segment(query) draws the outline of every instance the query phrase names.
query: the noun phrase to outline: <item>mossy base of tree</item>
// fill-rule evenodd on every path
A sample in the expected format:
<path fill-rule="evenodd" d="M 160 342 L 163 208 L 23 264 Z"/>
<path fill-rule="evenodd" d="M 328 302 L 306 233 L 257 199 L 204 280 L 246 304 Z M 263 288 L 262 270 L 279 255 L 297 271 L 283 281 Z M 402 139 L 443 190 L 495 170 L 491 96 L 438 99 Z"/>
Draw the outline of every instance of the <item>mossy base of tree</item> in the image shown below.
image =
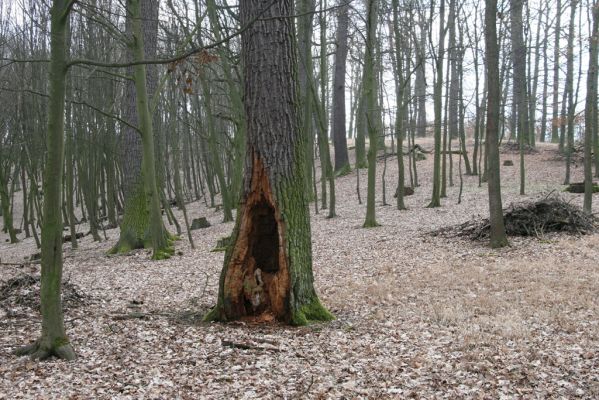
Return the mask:
<path fill-rule="evenodd" d="M 16 349 L 13 353 L 17 356 L 29 356 L 33 359 L 40 360 L 44 360 L 53 357 L 69 361 L 75 360 L 76 355 L 70 343 L 65 339 L 62 340 L 57 340 L 51 345 L 46 344 L 42 345 L 40 340 L 29 345 Z"/>
<path fill-rule="evenodd" d="M 163 260 L 168 259 L 175 254 L 175 249 L 173 244 L 172 246 L 172 240 L 169 240 L 169 245 L 162 249 L 154 252 L 152 256 L 153 261 L 154 260 Z"/>
<path fill-rule="evenodd" d="M 225 322 L 225 321 L 219 311 L 218 306 L 216 306 L 208 312 L 202 319 L 202 322 Z"/>
<path fill-rule="evenodd" d="M 144 240 L 135 239 L 128 235 L 121 235 L 121 237 L 115 246 L 112 247 L 107 253 L 111 255 L 121 254 L 125 254 L 137 249 L 141 249 L 151 247 L 150 243 Z"/>
<path fill-rule="evenodd" d="M 153 229 L 146 194 L 140 182 L 134 190 L 131 196 L 127 201 L 124 216 L 120 226 L 120 236 L 118 241 L 114 247 L 108 251 L 109 254 L 125 254 L 137 249 L 154 249 L 153 259 L 164 259 L 168 258 L 174 254 L 173 242 L 178 239 L 176 236 L 172 235 L 162 226 L 161 230 L 164 236 L 160 241 L 161 245 L 156 249 L 152 239 L 152 232 L 158 231 L 158 229 Z"/>
<path fill-rule="evenodd" d="M 112 255 L 125 254 L 137 249 L 148 249 L 152 248 L 152 242 L 149 237 L 143 239 L 134 238 L 133 235 L 127 234 L 121 234 L 121 237 L 115 246 L 110 249 L 108 253 Z M 162 260 L 170 258 L 175 253 L 174 242 L 181 239 L 179 236 L 170 234 L 165 229 L 166 241 L 166 247 L 154 251 L 152 259 L 157 260 Z"/>
<path fill-rule="evenodd" d="M 327 310 L 320 302 L 318 298 L 314 298 L 311 302 L 301 307 L 291 315 L 290 324 L 296 326 L 305 326 L 313 323 L 326 322 L 331 321 L 335 319 L 334 315 Z M 203 322 L 227 322 L 227 320 L 217 306 L 215 307 L 204 316 Z"/>
<path fill-rule="evenodd" d="M 363 224 L 363 228 L 374 228 L 379 227 L 382 225 L 375 221 L 367 221 Z"/>
<path fill-rule="evenodd" d="M 311 302 L 303 306 L 292 314 L 290 324 L 297 326 L 304 326 L 313 323 L 333 321 L 336 318 L 320 303 L 319 299 L 315 297 Z"/>
<path fill-rule="evenodd" d="M 345 166 L 336 171 L 335 172 L 335 177 L 342 177 L 348 175 L 352 172 L 351 166 L 348 164 L 345 165 Z"/>

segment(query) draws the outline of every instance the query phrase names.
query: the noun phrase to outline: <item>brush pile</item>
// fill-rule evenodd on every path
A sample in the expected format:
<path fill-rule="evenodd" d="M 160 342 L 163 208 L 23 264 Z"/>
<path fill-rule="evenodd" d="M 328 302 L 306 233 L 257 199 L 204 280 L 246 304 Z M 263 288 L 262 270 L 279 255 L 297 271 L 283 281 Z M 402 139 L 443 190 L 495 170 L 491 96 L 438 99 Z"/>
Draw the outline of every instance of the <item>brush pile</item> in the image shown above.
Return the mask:
<path fill-rule="evenodd" d="M 568 202 L 556 195 L 551 195 L 535 201 L 528 201 L 510 205 L 504 212 L 504 219 L 507 236 L 533 236 L 538 238 L 549 232 L 561 232 L 574 235 L 582 235 L 596 232 L 599 223 L 595 216 L 584 213 L 581 208 Z M 431 233 L 433 236 L 456 237 L 464 237 L 474 240 L 484 240 L 489 238 L 490 230 L 490 223 L 488 218 L 481 220 L 472 220 L 456 226 L 442 228 Z"/>
<path fill-rule="evenodd" d="M 520 149 L 520 144 L 516 141 L 509 141 L 501 145 L 500 150 L 501 153 L 519 153 Z M 524 154 L 534 154 L 538 153 L 538 150 L 534 147 L 528 144 L 524 144 L 523 151 Z"/>
<path fill-rule="evenodd" d="M 24 273 L 0 283 L 0 308 L 5 310 L 10 314 L 18 314 L 25 313 L 32 310 L 36 312 L 40 310 L 40 276 L 27 274 Z M 80 289 L 75 285 L 67 281 L 63 283 L 62 290 L 62 299 L 63 305 L 66 309 L 79 307 L 88 303 L 88 296 L 82 293 Z"/>

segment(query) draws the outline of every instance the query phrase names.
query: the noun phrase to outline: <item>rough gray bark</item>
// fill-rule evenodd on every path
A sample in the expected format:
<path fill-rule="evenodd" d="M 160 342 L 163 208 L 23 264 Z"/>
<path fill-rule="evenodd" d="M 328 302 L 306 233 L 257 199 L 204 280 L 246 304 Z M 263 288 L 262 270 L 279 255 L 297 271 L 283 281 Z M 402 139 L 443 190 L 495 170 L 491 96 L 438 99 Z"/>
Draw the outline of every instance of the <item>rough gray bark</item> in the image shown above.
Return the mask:
<path fill-rule="evenodd" d="M 435 62 L 436 64 L 436 75 L 434 91 L 434 112 L 435 116 L 434 131 L 434 150 L 433 181 L 431 201 L 427 207 L 433 208 L 441 206 L 440 197 L 441 199 L 441 170 L 442 118 L 442 99 L 443 77 L 443 68 L 445 52 L 445 34 L 446 30 L 445 23 L 445 0 L 440 0 L 440 7 L 439 27 L 440 33 L 439 44 Z"/>
<path fill-rule="evenodd" d="M 420 137 L 425 137 L 426 135 L 427 124 L 426 105 L 426 37 L 428 26 L 426 19 L 421 12 L 420 25 L 420 35 L 419 39 L 415 41 L 416 46 L 417 68 L 416 66 L 415 87 L 416 104 L 417 136 Z"/>
<path fill-rule="evenodd" d="M 562 139 L 566 139 L 566 170 L 564 182 L 566 185 L 570 183 L 571 161 L 571 157 L 573 152 L 574 142 L 574 123 L 576 103 L 575 103 L 573 82 L 574 78 L 574 47 L 575 25 L 575 18 L 577 5 L 579 0 L 571 0 L 570 5 L 570 20 L 568 32 L 567 63 L 566 82 L 566 86 L 564 94 L 565 106 L 567 101 L 567 111 L 566 138 L 562 137 Z M 564 141 L 561 139 L 560 143 Z"/>
<path fill-rule="evenodd" d="M 503 247 L 508 245 L 503 216 L 501 194 L 499 154 L 498 143 L 500 100 L 501 99 L 499 73 L 499 51 L 496 22 L 497 8 L 497 0 L 486 0 L 485 21 L 486 65 L 488 94 L 487 101 L 486 144 L 486 150 L 488 161 L 487 173 L 491 231 L 490 232 L 490 244 L 492 248 Z"/>
<path fill-rule="evenodd" d="M 585 109 L 585 127 L 584 150 L 584 165 L 585 187 L 584 203 L 583 208 L 586 213 L 591 214 L 592 210 L 593 180 L 592 165 L 592 150 L 594 133 L 597 128 L 596 124 L 597 106 L 597 83 L 599 35 L 599 1 L 594 1 L 592 12 L 593 17 L 592 32 L 590 39 L 589 67 L 587 77 L 587 91 Z"/>
<path fill-rule="evenodd" d="M 305 190 L 306 132 L 301 130 L 297 110 L 296 67 L 296 57 L 293 47 L 293 19 L 279 17 L 293 15 L 292 0 L 282 0 L 273 4 L 271 0 L 241 0 L 240 5 L 241 25 L 245 24 L 267 7 L 263 17 L 242 34 L 242 63 L 244 67 L 244 103 L 247 119 L 247 140 L 243 192 L 232 240 L 232 245 L 228 248 L 219 284 L 219 292 L 217 306 L 206 316 L 207 320 L 233 320 L 241 318 L 254 318 L 260 321 L 278 320 L 296 325 L 304 325 L 312 321 L 326 321 L 334 317 L 320 304 L 313 285 L 310 221 L 307 194 Z"/>
<path fill-rule="evenodd" d="M 43 359 L 54 356 L 71 361 L 76 357 L 65 331 L 61 297 L 63 257 L 62 255 L 63 227 L 61 212 L 64 152 L 64 120 L 67 66 L 66 43 L 69 15 L 68 0 L 54 0 L 51 9 L 51 58 L 50 62 L 47 137 L 47 156 L 44 170 L 43 187 L 44 197 L 42 235 L 41 285 L 40 289 L 42 322 L 41 337 L 32 344 L 16 350 L 16 355 L 30 355 L 34 358 Z"/>
<path fill-rule="evenodd" d="M 553 85 L 552 118 L 551 140 L 554 144 L 559 142 L 559 128 L 561 124 L 559 116 L 559 91 L 560 53 L 561 20 L 561 0 L 557 0 L 557 4 L 556 9 L 558 10 L 556 18 L 554 43 L 553 72 Z"/>
<path fill-rule="evenodd" d="M 366 123 L 368 131 L 369 142 L 368 157 L 368 179 L 367 198 L 366 217 L 363 227 L 368 228 L 375 227 L 379 225 L 376 220 L 375 203 L 376 167 L 376 159 L 379 135 L 381 134 L 380 123 L 380 110 L 377 101 L 377 81 L 375 64 L 376 62 L 376 28 L 378 17 L 379 0 L 367 0 L 366 45 L 364 64 L 364 80 L 363 84 L 366 113 Z"/>
<path fill-rule="evenodd" d="M 523 10 L 523 0 L 511 0 L 510 21 L 511 21 L 513 74 L 513 99 L 516 115 L 516 124 L 518 139 L 520 147 L 520 194 L 523 195 L 525 190 L 525 178 L 524 155 L 523 149 L 524 145 L 529 143 L 529 133 L 528 100 L 526 78 L 527 80 L 526 63 L 526 48 L 523 33 L 523 22 L 522 18 Z"/>
<path fill-rule="evenodd" d="M 335 173 L 341 173 L 348 171 L 350 167 L 349 162 L 347 146 L 346 121 L 345 98 L 345 86 L 346 64 L 348 49 L 349 6 L 345 4 L 345 0 L 340 0 L 341 6 L 338 11 L 337 26 L 337 47 L 335 55 L 334 80 L 333 87 L 333 104 L 332 127 L 333 140 L 335 152 Z"/>
<path fill-rule="evenodd" d="M 132 249 L 147 247 L 150 242 L 150 215 L 146 207 L 146 201 L 142 171 L 143 167 L 143 148 L 142 137 L 138 131 L 127 125 L 123 124 L 122 129 L 120 160 L 123 178 L 122 182 L 124 198 L 124 213 L 120 228 L 120 236 L 118 241 L 111 251 L 115 253 L 128 251 Z M 152 59 L 156 57 L 158 25 L 159 0 L 147 0 L 141 2 L 141 7 L 144 50 L 145 59 Z M 134 126 L 139 126 L 136 91 L 134 81 L 130 79 L 125 84 L 125 104 L 123 116 L 123 120 Z M 157 84 L 157 71 L 156 66 L 150 64 L 147 68 L 147 93 L 154 94 Z M 127 37 L 131 42 L 133 34 L 131 18 L 127 20 Z M 131 66 L 128 70 L 128 75 L 134 74 Z M 131 50 L 127 57 L 133 58 Z"/>
<path fill-rule="evenodd" d="M 306 189 L 307 193 L 311 193 L 310 200 L 316 194 L 312 187 L 315 183 L 313 178 L 314 170 L 314 121 L 313 117 L 314 107 L 312 95 L 309 90 L 309 85 L 308 74 L 313 77 L 312 46 L 313 22 L 315 10 L 315 0 L 296 0 L 297 4 L 297 13 L 300 15 L 297 20 L 297 38 L 298 60 L 299 98 L 301 106 L 301 111 L 302 129 L 307 134 L 306 149 L 305 154 L 307 158 L 305 163 L 306 173 Z"/>

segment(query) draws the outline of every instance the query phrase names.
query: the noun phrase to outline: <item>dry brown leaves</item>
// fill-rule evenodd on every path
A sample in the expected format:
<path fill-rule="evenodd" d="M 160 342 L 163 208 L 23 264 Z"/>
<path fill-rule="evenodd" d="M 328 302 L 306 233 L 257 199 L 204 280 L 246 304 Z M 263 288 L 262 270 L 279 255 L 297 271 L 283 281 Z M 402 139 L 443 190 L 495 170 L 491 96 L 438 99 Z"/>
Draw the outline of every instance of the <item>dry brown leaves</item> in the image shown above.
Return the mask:
<path fill-rule="evenodd" d="M 192 217 L 207 216 L 212 227 L 193 232 L 198 248 L 194 251 L 183 240 L 176 245 L 184 254 L 162 262 L 151 261 L 144 250 L 128 256 L 108 257 L 106 253 L 118 235 L 116 230 L 108 231 L 109 241 L 93 244 L 90 235 L 81 240 L 81 249 L 73 252 L 65 243 L 65 276 L 93 301 L 66 311 L 66 326 L 79 358 L 74 362 L 51 361 L 39 363 L 11 356 L 11 350 L 36 338 L 39 333 L 39 316 L 33 308 L 14 317 L 0 310 L 0 399 L 43 398 L 184 398 L 551 398 L 599 398 L 599 235 L 577 238 L 549 234 L 540 239 L 513 238 L 511 248 L 495 250 L 462 240 L 427 237 L 425 233 L 443 226 L 453 225 L 487 213 L 486 186 L 479 188 L 477 177 L 466 177 L 462 204 L 456 205 L 458 187 L 451 187 L 441 209 L 427 209 L 432 159 L 418 163 L 421 186 L 406 200 L 409 210 L 400 212 L 392 206 L 378 206 L 377 215 L 381 228 L 361 229 L 366 207 L 358 205 L 355 190 L 355 173 L 337 180 L 338 218 L 328 221 L 324 212 L 313 216 L 314 272 L 321 299 L 339 318 L 332 323 L 299 328 L 244 323 L 199 325 L 199 317 L 214 304 L 223 254 L 210 252 L 219 238 L 229 235 L 232 224 L 221 224 L 221 216 L 199 203 L 190 208 Z M 529 197 L 558 188 L 563 178 L 563 164 L 551 160 L 550 150 L 527 155 Z M 11 247 L 1 235 L 0 256 L 3 262 L 21 262 L 36 249 L 31 239 Z M 518 193 L 518 169 L 502 166 L 504 204 L 524 200 Z M 0 266 L 0 280 L 4 282 L 23 273 L 36 274 L 39 266 Z M 387 159 L 387 201 L 392 204 L 396 178 L 396 158 Z M 582 178 L 581 168 L 574 169 L 574 180 Z M 361 171 L 361 183 L 364 191 L 367 171 Z M 577 203 L 582 199 L 576 195 L 563 194 Z"/>

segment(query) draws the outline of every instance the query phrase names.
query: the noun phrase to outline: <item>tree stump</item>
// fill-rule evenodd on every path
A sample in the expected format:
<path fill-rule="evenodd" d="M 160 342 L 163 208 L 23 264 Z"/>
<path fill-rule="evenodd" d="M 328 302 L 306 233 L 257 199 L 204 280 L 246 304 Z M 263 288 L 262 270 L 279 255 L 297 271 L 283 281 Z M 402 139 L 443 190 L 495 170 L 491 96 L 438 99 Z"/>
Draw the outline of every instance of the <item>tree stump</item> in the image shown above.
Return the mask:
<path fill-rule="evenodd" d="M 192 220 L 192 224 L 190 228 L 192 230 L 204 229 L 210 227 L 211 225 L 204 216 L 200 218 L 197 218 Z"/>
<path fill-rule="evenodd" d="M 414 195 L 414 190 L 412 187 L 406 186 L 404 188 L 404 196 L 409 196 Z M 398 192 L 399 188 L 397 188 L 395 194 L 394 193 L 394 198 L 397 198 L 398 196 Z"/>

